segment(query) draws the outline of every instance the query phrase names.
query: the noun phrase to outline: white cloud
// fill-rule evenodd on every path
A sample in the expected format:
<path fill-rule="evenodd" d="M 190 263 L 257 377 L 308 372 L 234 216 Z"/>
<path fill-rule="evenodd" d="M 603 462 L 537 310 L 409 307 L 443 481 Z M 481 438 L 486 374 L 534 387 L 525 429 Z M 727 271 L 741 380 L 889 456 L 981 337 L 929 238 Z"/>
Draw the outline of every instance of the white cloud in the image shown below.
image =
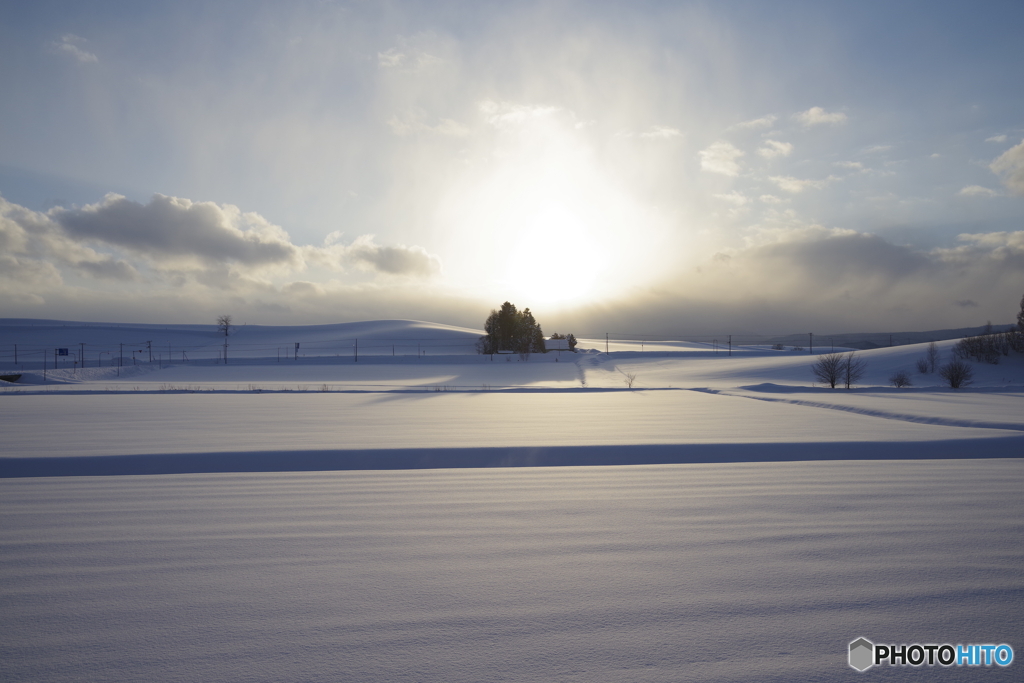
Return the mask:
<path fill-rule="evenodd" d="M 1007 140 L 1007 135 L 1003 134 L 1001 135 L 993 136 L 985 139 L 985 142 L 1002 143 Z"/>
<path fill-rule="evenodd" d="M 976 197 L 993 197 L 998 195 L 998 193 L 991 189 L 976 185 L 970 185 L 972 186 L 967 186 L 961 189 L 957 194 L 961 196 Z"/>
<path fill-rule="evenodd" d="M 442 59 L 424 51 L 414 49 L 404 52 L 397 48 L 391 48 L 385 51 L 377 53 L 378 67 L 382 69 L 398 69 L 403 71 L 414 72 L 443 61 Z"/>
<path fill-rule="evenodd" d="M 738 206 L 742 206 L 748 203 L 749 199 L 736 191 L 725 194 L 715 194 L 714 197 L 728 202 Z"/>
<path fill-rule="evenodd" d="M 863 164 L 859 162 L 847 161 L 843 161 L 839 162 L 835 162 L 834 165 L 836 166 L 853 170 L 861 170 L 864 168 Z"/>
<path fill-rule="evenodd" d="M 79 47 L 78 44 L 85 43 L 85 39 L 73 34 L 67 34 L 62 37 L 61 41 L 53 43 L 53 47 L 60 53 L 67 54 L 71 56 L 81 63 L 94 63 L 98 62 L 98 57 L 94 54 L 87 51 Z"/>
<path fill-rule="evenodd" d="M 702 170 L 734 177 L 740 173 L 740 167 L 736 160 L 746 154 L 728 142 L 719 141 L 714 143 L 704 150 L 699 152 Z"/>
<path fill-rule="evenodd" d="M 437 124 L 430 125 L 421 121 L 418 114 L 408 114 L 402 117 L 395 115 L 388 120 L 388 125 L 396 135 L 404 137 L 418 133 L 423 133 L 462 138 L 470 136 L 472 132 L 467 126 L 451 119 L 444 118 L 439 120 Z"/>
<path fill-rule="evenodd" d="M 789 156 L 793 150 L 793 144 L 769 139 L 764 141 L 765 147 L 759 148 L 758 153 L 765 158 L 772 158 L 780 156 Z"/>
<path fill-rule="evenodd" d="M 675 128 L 664 126 L 655 126 L 650 130 L 640 134 L 640 138 L 653 139 L 668 139 L 677 138 L 682 136 L 682 132 Z"/>
<path fill-rule="evenodd" d="M 846 114 L 841 112 L 826 112 L 822 107 L 813 107 L 805 111 L 793 115 L 803 126 L 808 127 L 825 124 L 839 124 L 844 123 L 847 119 Z"/>
<path fill-rule="evenodd" d="M 507 102 L 497 102 L 493 100 L 484 100 L 477 106 L 488 123 L 499 128 L 515 127 L 533 120 L 543 119 L 561 111 L 560 107 L 548 105 L 524 105 Z"/>
<path fill-rule="evenodd" d="M 406 55 L 396 48 L 391 48 L 386 51 L 378 53 L 378 66 L 382 68 L 393 68 L 402 66 L 406 59 Z"/>
<path fill-rule="evenodd" d="M 993 172 L 1001 176 L 1004 184 L 1015 194 L 1024 195 L 1024 140 L 1020 143 L 1008 150 L 991 163 L 989 167 Z"/>
<path fill-rule="evenodd" d="M 759 197 L 759 201 L 766 204 L 778 204 L 783 203 L 789 201 L 788 199 L 783 199 L 770 194 L 764 194 Z"/>
<path fill-rule="evenodd" d="M 735 124 L 734 128 L 745 129 L 760 129 L 769 128 L 776 122 L 777 117 L 773 115 L 768 115 L 763 117 Z"/>
<path fill-rule="evenodd" d="M 822 180 L 811 180 L 799 179 L 788 176 L 773 176 L 768 178 L 784 191 L 795 194 L 803 192 L 806 189 L 820 189 L 836 179 L 834 175 Z"/>

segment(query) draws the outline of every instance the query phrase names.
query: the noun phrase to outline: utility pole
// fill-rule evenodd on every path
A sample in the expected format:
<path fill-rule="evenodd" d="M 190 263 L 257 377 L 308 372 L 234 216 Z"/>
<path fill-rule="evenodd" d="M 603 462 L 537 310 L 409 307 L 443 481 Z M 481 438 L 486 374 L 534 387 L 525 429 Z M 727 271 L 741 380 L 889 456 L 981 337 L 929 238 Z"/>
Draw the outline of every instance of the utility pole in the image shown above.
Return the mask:
<path fill-rule="evenodd" d="M 354 350 L 354 362 L 358 362 L 358 339 L 355 339 Z"/>
<path fill-rule="evenodd" d="M 731 356 L 731 346 L 732 348 L 731 338 L 732 334 L 728 335 L 728 356 L 732 357 Z"/>
<path fill-rule="evenodd" d="M 152 354 L 151 341 L 146 341 L 148 353 L 149 363 L 152 363 Z"/>
<path fill-rule="evenodd" d="M 83 370 L 85 365 L 84 354 L 84 343 L 80 343 L 80 352 L 81 350 L 80 356 L 81 364 L 83 368 Z"/>
<path fill-rule="evenodd" d="M 297 361 L 297 353 L 300 347 L 300 343 L 295 341 L 294 346 L 294 360 Z"/>

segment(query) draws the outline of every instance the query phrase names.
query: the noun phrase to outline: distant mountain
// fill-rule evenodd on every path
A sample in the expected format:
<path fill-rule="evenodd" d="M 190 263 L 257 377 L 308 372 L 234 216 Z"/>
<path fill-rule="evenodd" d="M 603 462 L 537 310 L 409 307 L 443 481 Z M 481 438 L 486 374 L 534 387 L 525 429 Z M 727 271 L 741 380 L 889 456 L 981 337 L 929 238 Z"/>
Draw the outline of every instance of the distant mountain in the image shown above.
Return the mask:
<path fill-rule="evenodd" d="M 837 334 L 814 334 L 814 346 L 829 344 L 839 347 L 860 349 L 865 350 L 884 347 L 923 343 L 953 339 L 984 334 L 987 326 L 924 331 L 904 332 L 843 333 Z M 781 343 L 787 345 L 795 345 L 808 346 L 808 335 L 802 334 L 765 339 L 762 343 Z M 993 331 L 1000 332 L 1017 326 L 1009 324 L 992 325 Z"/>

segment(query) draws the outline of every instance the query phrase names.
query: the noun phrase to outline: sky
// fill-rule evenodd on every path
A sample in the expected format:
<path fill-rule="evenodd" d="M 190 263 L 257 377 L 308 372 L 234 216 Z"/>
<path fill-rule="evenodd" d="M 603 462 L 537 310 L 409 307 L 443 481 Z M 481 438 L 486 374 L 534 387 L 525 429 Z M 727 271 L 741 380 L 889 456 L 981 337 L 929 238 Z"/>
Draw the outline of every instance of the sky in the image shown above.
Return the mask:
<path fill-rule="evenodd" d="M 1024 44 L 1019 35 L 1024 9 L 1020 2 L 949 3 L 939 2 L 45 2 L 0 4 L 0 317 L 211 324 L 220 313 L 249 324 L 307 324 L 405 318 L 476 327 L 505 299 L 532 310 L 546 332 L 630 337 L 928 330 L 1014 321 L 1024 288 Z"/>

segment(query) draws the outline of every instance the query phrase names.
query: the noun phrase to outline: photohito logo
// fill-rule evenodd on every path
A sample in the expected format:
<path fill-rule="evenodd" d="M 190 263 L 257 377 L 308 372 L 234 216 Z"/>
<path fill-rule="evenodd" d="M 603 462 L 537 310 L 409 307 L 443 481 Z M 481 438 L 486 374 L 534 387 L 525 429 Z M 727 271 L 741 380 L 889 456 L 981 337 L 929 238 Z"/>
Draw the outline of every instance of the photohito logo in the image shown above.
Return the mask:
<path fill-rule="evenodd" d="M 1012 663 L 1014 655 L 1012 647 L 1006 644 L 972 644 L 968 645 L 934 644 L 875 644 L 865 638 L 861 637 L 849 643 L 849 666 L 862 672 L 875 665 L 887 663 L 891 666 L 965 666 L 993 666 L 1006 667 Z"/>

